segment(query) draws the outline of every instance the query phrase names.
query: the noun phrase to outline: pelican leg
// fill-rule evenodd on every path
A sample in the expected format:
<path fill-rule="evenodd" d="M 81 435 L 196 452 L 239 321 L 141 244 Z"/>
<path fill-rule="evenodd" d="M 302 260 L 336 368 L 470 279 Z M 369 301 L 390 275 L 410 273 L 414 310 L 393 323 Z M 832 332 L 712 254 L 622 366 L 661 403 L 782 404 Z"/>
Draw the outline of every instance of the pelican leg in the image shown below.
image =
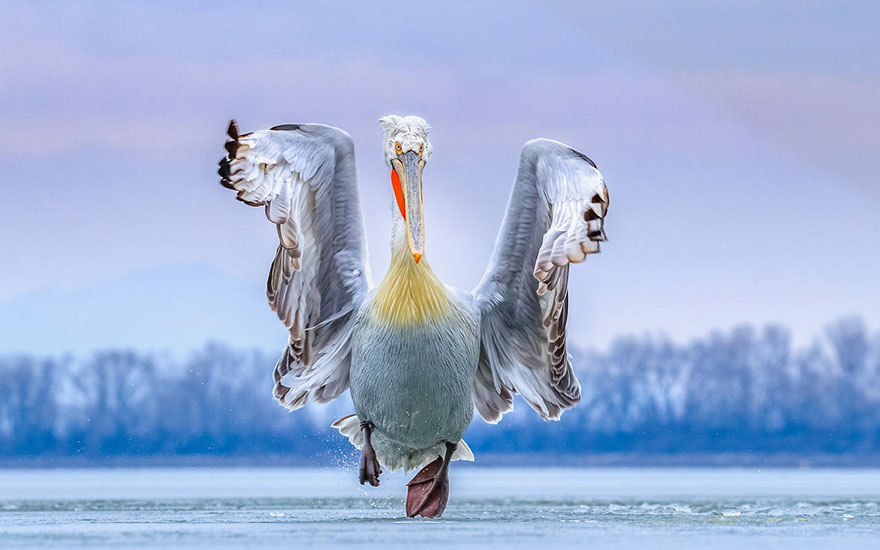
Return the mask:
<path fill-rule="evenodd" d="M 457 444 L 447 442 L 444 459 L 438 458 L 423 468 L 408 484 L 408 491 L 406 503 L 406 511 L 409 518 L 418 515 L 431 518 L 440 516 L 445 509 L 448 500 L 449 490 L 448 467 Z"/>
<path fill-rule="evenodd" d="M 359 479 L 361 485 L 368 483 L 373 486 L 378 486 L 380 483 L 379 476 L 382 471 L 377 459 L 371 443 L 371 435 L 374 425 L 370 422 L 361 422 L 360 425 L 364 435 L 364 443 L 360 462 Z"/>

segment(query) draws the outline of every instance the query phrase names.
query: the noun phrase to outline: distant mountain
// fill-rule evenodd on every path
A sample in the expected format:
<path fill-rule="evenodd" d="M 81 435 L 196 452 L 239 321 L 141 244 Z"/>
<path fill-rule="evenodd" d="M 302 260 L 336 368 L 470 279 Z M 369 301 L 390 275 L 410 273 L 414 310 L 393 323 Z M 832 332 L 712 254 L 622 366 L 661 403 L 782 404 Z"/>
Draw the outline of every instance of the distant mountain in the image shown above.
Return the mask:
<path fill-rule="evenodd" d="M 166 350 L 174 352 L 189 352 L 209 340 L 221 341 L 241 347 L 254 347 L 273 352 L 281 349 L 286 341 L 286 331 L 267 306 L 263 284 L 235 279 L 208 265 L 176 265 L 137 271 L 113 280 L 72 289 L 50 289 L 32 292 L 0 304 L 0 354 L 17 353 L 53 354 L 68 352 L 81 353 L 98 349 L 121 348 L 140 350 Z"/>

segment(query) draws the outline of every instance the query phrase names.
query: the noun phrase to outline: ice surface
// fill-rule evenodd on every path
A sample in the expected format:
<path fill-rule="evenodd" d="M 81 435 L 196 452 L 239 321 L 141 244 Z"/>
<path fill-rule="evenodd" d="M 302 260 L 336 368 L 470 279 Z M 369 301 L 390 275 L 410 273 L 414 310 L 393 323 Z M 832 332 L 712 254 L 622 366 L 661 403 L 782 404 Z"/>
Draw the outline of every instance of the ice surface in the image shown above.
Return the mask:
<path fill-rule="evenodd" d="M 532 548 L 550 543 L 556 547 L 675 548 L 740 548 L 744 546 L 816 548 L 877 548 L 880 543 L 880 470 L 606 469 L 501 469 L 459 466 L 452 473 L 452 493 L 446 513 L 440 520 L 411 520 L 403 517 L 404 476 L 385 476 L 379 489 L 357 486 L 355 471 L 344 469 L 116 469 L 94 470 L 7 470 L 0 472 L 0 548 L 241 548 L 296 547 L 451 548 L 502 545 L 506 548 Z"/>

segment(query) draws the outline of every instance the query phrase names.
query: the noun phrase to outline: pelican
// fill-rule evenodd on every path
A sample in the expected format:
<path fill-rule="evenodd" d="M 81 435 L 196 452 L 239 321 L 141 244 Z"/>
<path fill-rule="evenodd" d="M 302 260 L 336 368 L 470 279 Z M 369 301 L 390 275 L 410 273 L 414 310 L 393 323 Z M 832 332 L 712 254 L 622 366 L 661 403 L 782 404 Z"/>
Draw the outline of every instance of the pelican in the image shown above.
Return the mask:
<path fill-rule="evenodd" d="M 476 410 L 487 423 L 497 423 L 513 406 L 513 394 L 518 393 L 543 419 L 554 420 L 580 400 L 580 388 L 566 352 L 569 265 L 600 251 L 610 194 L 593 160 L 561 142 L 541 138 L 526 142 L 496 244 L 483 278 L 471 293 L 443 285 L 427 260 L 422 188 L 424 171 L 433 153 L 428 124 L 421 117 L 389 115 L 380 118 L 392 209 L 391 263 L 377 287 L 371 281 L 356 179 L 353 141 L 344 130 L 320 124 L 288 124 L 242 134 L 233 119 L 228 126 L 227 156 L 220 161 L 221 185 L 237 192 L 237 199 L 251 206 L 262 206 L 280 239 L 268 276 L 267 294 L 270 307 L 289 330 L 289 341 L 274 369 L 274 397 L 289 410 L 301 409 L 308 401 L 329 402 L 349 389 L 355 412 L 332 424 L 361 452 L 359 483 L 377 486 L 383 469 L 420 470 L 408 484 L 406 515 L 436 517 L 444 512 L 448 497 L 450 461 L 474 459 L 462 437 Z"/>

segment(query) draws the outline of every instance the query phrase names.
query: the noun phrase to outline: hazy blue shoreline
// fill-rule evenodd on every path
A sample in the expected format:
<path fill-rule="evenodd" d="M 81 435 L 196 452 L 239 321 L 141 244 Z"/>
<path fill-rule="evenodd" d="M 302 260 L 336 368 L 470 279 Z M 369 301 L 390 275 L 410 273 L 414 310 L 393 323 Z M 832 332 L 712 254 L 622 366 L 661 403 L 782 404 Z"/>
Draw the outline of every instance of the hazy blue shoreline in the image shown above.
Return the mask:
<path fill-rule="evenodd" d="M 682 343 L 650 338 L 620 338 L 604 353 L 585 351 L 571 342 L 572 362 L 582 385 L 582 400 L 558 422 L 545 422 L 522 401 L 495 427 L 475 419 L 464 436 L 483 464 L 626 465 L 877 465 L 880 454 L 880 340 L 858 317 L 835 322 L 809 346 L 794 346 L 790 332 L 782 327 L 739 327 Z M 7 462 L 76 464 L 80 460 L 124 464 L 193 461 L 197 464 L 266 463 L 265 457 L 281 456 L 277 464 L 330 464 L 352 449 L 329 424 L 354 411 L 346 393 L 334 402 L 286 414 L 271 397 L 271 375 L 277 356 L 213 343 L 198 349 L 185 359 L 132 351 L 108 350 L 85 357 L 54 358 L 0 355 L 0 460 Z"/>

